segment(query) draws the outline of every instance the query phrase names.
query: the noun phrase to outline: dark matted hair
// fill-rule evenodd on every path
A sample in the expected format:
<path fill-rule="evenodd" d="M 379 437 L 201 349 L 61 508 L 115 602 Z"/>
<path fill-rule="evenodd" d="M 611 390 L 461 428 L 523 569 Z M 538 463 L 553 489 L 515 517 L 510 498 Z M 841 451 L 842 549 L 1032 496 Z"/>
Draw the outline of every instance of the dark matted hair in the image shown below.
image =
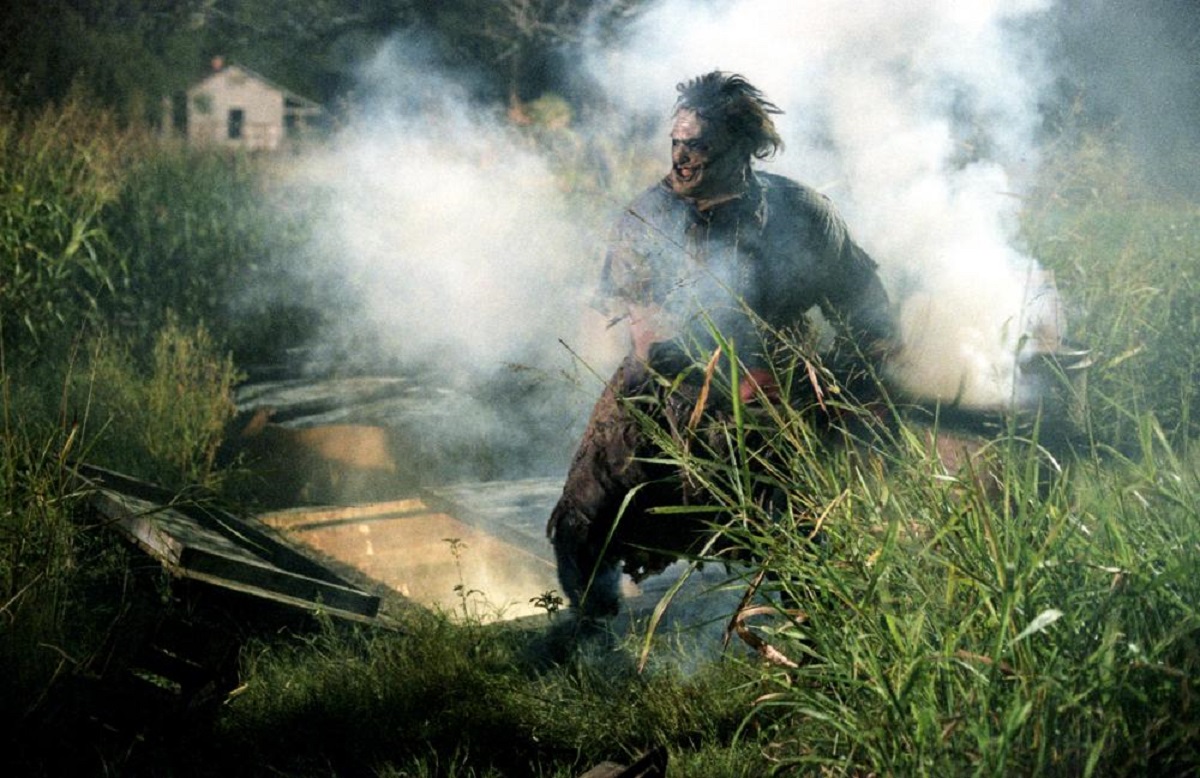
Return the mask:
<path fill-rule="evenodd" d="M 724 128 L 732 137 L 736 145 L 745 147 L 747 156 L 764 159 L 783 149 L 783 142 L 770 115 L 784 112 L 765 98 L 763 93 L 739 75 L 716 70 L 677 85 L 678 98 L 674 109 L 693 109 L 704 121 Z"/>

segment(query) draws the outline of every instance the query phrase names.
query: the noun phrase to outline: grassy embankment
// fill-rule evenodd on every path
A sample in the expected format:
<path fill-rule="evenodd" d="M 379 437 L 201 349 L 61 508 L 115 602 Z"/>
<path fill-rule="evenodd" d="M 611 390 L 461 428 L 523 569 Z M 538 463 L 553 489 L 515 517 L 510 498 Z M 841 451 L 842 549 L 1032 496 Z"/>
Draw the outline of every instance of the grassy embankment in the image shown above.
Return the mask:
<path fill-rule="evenodd" d="M 127 741 L 90 727 L 92 711 L 69 694 L 74 678 L 100 676 L 118 661 L 119 635 L 170 583 L 130 577 L 128 553 L 80 511 L 63 464 L 80 455 L 176 487 L 224 484 L 211 462 L 238 372 L 226 349 L 251 360 L 267 307 L 232 317 L 224 303 L 255 274 L 286 284 L 281 262 L 303 242 L 303 204 L 273 208 L 270 182 L 251 160 L 166 150 L 77 105 L 26 122 L 5 113 L 0 132 L 3 453 L 0 466 L 0 654 L 8 671 L 0 697 L 10 763 L 32 773 L 65 764 L 97 772 L 175 774 L 575 775 L 588 765 L 664 743 L 677 775 L 758 775 L 777 767 L 821 774 L 1180 774 L 1200 768 L 1195 698 L 1200 658 L 1200 533 L 1192 400 L 1200 354 L 1200 205 L 1149 194 L 1117 150 L 1093 140 L 1064 149 L 1026 210 L 1025 240 L 1054 272 L 1075 313 L 1073 337 L 1093 349 L 1096 362 L 1077 397 L 1079 434 L 1071 450 L 1045 451 L 1025 424 L 998 438 L 985 455 L 1000 488 L 939 475 L 918 434 L 901 427 L 875 457 L 816 455 L 804 420 L 784 411 L 762 448 L 737 447 L 729 459 L 678 450 L 683 465 L 725 501 L 738 521 L 731 536 L 766 561 L 771 587 L 803 607 L 805 619 L 766 618 L 756 629 L 799 667 L 768 666 L 737 655 L 687 674 L 667 660 L 637 672 L 640 643 L 558 654 L 553 634 L 458 623 L 438 614 L 417 617 L 403 634 L 331 628 L 317 636 L 262 639 L 242 656 L 242 688 L 209 719 L 146 728 Z M 750 500 L 756 458 L 772 463 L 768 476 L 788 485 L 789 509 L 782 520 L 764 521 Z M 302 334 L 316 318 L 293 309 L 288 331 L 272 333 L 266 348 Z M 819 521 L 823 543 L 804 540 Z"/>

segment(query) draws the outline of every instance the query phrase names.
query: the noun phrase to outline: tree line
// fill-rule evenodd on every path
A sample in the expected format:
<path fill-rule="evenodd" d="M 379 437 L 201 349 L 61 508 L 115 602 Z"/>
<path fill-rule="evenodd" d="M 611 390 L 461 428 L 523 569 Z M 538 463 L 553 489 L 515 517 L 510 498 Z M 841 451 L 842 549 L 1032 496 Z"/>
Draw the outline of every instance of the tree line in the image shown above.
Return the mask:
<path fill-rule="evenodd" d="M 0 93 L 15 108 L 34 108 L 64 100 L 72 89 L 81 90 L 126 122 L 155 124 L 162 120 L 163 99 L 180 93 L 206 72 L 214 56 L 238 62 L 311 99 L 332 107 L 352 88 L 357 68 L 390 36 L 404 33 L 422 39 L 432 52 L 433 64 L 452 66 L 456 72 L 470 72 L 477 98 L 508 102 L 513 108 L 548 91 L 569 95 L 579 88 L 567 82 L 569 68 L 560 66 L 570 60 L 586 34 L 614 35 L 647 4 L 644 0 L 308 0 L 302 4 L 286 0 L 9 0 L 0 19 Z"/>

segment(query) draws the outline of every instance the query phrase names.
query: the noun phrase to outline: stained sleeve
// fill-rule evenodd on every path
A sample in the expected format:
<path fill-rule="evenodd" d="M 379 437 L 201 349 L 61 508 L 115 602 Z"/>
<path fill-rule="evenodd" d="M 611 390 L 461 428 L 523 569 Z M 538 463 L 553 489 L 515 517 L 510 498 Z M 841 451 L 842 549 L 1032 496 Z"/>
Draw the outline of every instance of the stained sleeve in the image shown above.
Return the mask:
<path fill-rule="evenodd" d="M 852 239 L 843 220 L 830 203 L 822 197 L 822 202 L 816 212 L 819 233 L 822 237 L 827 266 L 826 285 L 820 304 L 824 315 L 847 337 L 868 348 L 893 341 L 895 334 L 894 316 L 889 298 L 877 272 L 877 263 Z"/>
<path fill-rule="evenodd" d="M 660 229 L 656 230 L 648 220 L 645 208 L 640 201 L 631 206 L 619 217 L 610 233 L 598 291 L 597 307 L 609 315 L 621 316 L 632 306 L 646 306 L 662 303 L 662 283 L 658 277 L 663 273 L 663 239 Z"/>

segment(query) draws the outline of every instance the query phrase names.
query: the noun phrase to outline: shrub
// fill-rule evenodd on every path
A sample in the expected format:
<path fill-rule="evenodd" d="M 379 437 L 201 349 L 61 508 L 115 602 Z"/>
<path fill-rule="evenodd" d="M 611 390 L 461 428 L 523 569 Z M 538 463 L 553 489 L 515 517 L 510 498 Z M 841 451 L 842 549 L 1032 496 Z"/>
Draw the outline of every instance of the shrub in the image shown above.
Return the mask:
<path fill-rule="evenodd" d="M 1141 417 L 1152 414 L 1176 445 L 1184 445 L 1200 431 L 1200 422 L 1191 411 L 1200 379 L 1200 209 L 1200 204 L 1154 194 L 1139 178 L 1128 154 L 1101 137 L 1085 137 L 1076 148 L 1062 150 L 1047 172 L 1045 182 L 1026 210 L 1025 233 L 1034 254 L 1056 273 L 1058 284 L 1072 306 L 1072 338 L 1093 351 L 1095 363 L 1089 371 L 1084 397 L 1094 441 L 1126 451 L 1137 451 Z"/>
<path fill-rule="evenodd" d="M 272 179 L 268 160 L 237 153 L 161 146 L 132 168 L 119 197 L 109 204 L 102 217 L 125 269 L 107 319 L 143 336 L 165 325 L 164 313 L 169 309 L 185 324 L 203 323 L 217 340 L 248 356 L 259 356 L 265 348 L 281 349 L 303 341 L 321 320 L 319 298 L 299 267 L 312 223 L 308 210 L 313 204 Z"/>
<path fill-rule="evenodd" d="M 6 375 L 3 379 L 3 436 L 0 440 L 0 661 L 5 668 L 0 715 L 11 721 L 27 714 L 69 660 L 62 650 L 70 592 L 70 582 L 74 574 L 76 538 L 71 516 L 78 496 L 70 484 L 65 465 L 80 443 L 75 429 L 58 429 L 21 416 L 9 405 L 10 389 Z"/>

